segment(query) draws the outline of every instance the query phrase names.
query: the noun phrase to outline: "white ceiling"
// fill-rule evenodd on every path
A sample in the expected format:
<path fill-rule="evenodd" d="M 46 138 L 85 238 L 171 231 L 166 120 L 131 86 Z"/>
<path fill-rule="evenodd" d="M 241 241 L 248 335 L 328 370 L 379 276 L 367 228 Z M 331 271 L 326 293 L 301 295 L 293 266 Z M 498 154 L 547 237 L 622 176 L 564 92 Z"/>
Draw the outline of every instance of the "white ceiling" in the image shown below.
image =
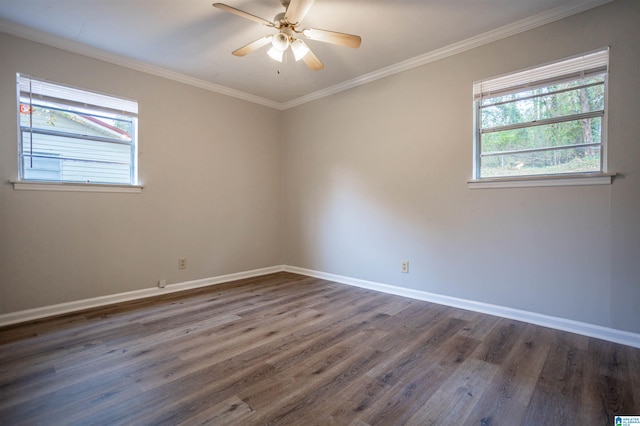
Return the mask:
<path fill-rule="evenodd" d="M 355 49 L 307 40 L 314 53 L 326 65 L 322 71 L 310 71 L 302 61 L 296 63 L 291 56 L 281 64 L 267 57 L 265 47 L 244 57 L 231 56 L 232 51 L 265 35 L 274 34 L 276 30 L 212 7 L 213 0 L 0 0 L 0 30 L 34 40 L 165 76 L 281 109 L 399 71 L 459 51 L 553 21 L 612 0 L 316 0 L 301 26 L 356 34 L 362 37 L 362 47 Z M 223 0 L 226 4 L 269 20 L 284 9 L 279 0 Z"/>

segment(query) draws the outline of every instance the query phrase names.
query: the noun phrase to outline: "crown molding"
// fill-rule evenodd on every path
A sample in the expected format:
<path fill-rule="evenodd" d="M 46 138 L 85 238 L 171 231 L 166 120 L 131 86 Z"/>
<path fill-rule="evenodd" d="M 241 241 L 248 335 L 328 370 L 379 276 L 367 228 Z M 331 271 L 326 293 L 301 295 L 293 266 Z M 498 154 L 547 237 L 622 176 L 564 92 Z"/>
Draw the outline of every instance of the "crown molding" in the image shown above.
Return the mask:
<path fill-rule="evenodd" d="M 605 4 L 615 0 L 577 0 L 555 8 L 512 23 L 499 28 L 432 51 L 321 90 L 281 103 L 203 80 L 140 61 L 128 58 L 17 24 L 0 18 L 0 31 L 19 37 L 128 68 L 175 81 L 279 110 L 285 110 L 387 77 L 484 45 L 545 25 Z"/>
<path fill-rule="evenodd" d="M 12 35 L 32 41 L 110 63 L 127 68 L 167 79 L 250 102 L 277 109 L 282 108 L 280 103 L 247 93 L 173 71 L 112 53 L 74 41 L 53 35 L 6 20 L 0 18 L 0 31 Z"/>
<path fill-rule="evenodd" d="M 587 2 L 581 1 L 575 1 L 512 23 L 499 28 L 432 51 L 358 77 L 354 79 L 326 88 L 281 104 L 281 109 L 285 110 L 347 90 L 421 66 L 433 62 L 521 33 L 565 18 L 610 2 L 615 0 L 592 0 Z"/>

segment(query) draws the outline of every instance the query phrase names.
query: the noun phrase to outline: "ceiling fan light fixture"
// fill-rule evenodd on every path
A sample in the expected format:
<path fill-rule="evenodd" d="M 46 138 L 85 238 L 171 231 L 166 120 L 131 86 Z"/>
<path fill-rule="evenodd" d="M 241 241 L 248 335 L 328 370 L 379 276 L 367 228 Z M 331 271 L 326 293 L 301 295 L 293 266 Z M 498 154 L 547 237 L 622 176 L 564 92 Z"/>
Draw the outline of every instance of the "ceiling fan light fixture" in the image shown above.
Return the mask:
<path fill-rule="evenodd" d="M 272 37 L 272 44 L 273 48 L 281 52 L 284 52 L 289 46 L 289 37 L 285 34 L 281 32 Z"/>
<path fill-rule="evenodd" d="M 297 39 L 292 43 L 291 44 L 291 48 L 293 52 L 296 61 L 298 61 L 303 58 L 308 53 L 310 49 L 308 47 L 302 40 L 298 39 Z"/>
<path fill-rule="evenodd" d="M 302 33 L 306 38 L 326 43 L 354 48 L 358 48 L 361 43 L 361 37 L 355 35 L 326 30 L 309 28 L 301 30 L 298 26 L 313 4 L 315 0 L 280 0 L 286 12 L 277 13 L 272 22 L 249 13 L 222 3 L 214 3 L 213 6 L 224 11 L 275 29 L 278 33 L 265 36 L 231 52 L 235 56 L 244 56 L 259 49 L 268 44 L 272 45 L 267 54 L 276 61 L 283 62 L 286 51 L 290 46 L 296 61 L 302 60 L 310 70 L 315 71 L 323 69 L 324 65 L 301 39 L 297 36 Z"/>
<path fill-rule="evenodd" d="M 276 61 L 281 62 L 283 61 L 283 56 L 284 52 L 279 50 L 274 47 L 271 47 L 267 52 L 267 53 L 270 57 Z"/>

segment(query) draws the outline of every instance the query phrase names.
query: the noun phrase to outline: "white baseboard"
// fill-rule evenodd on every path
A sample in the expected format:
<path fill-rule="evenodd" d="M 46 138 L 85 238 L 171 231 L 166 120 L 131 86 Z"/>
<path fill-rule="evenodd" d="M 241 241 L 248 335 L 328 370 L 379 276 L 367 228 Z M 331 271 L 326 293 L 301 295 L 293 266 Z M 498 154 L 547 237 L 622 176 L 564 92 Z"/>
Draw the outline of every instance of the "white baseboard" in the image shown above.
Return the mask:
<path fill-rule="evenodd" d="M 578 334 L 635 347 L 640 349 L 640 334 L 633 333 L 577 321 L 496 305 L 426 292 L 338 275 L 291 266 L 284 266 L 284 271 L 328 280 L 358 287 L 430 302 L 511 319 Z"/>
<path fill-rule="evenodd" d="M 69 302 L 48 306 L 4 314 L 0 315 L 0 326 L 4 326 L 72 312 L 97 307 L 172 293 L 202 287 L 279 272 L 284 271 L 284 266 L 276 266 L 241 272 L 185 282 L 170 284 L 163 288 L 155 287 L 93 298 Z"/>
<path fill-rule="evenodd" d="M 328 273 L 286 265 L 279 265 L 270 267 L 167 285 L 164 289 L 156 287 L 42 307 L 0 315 L 0 326 L 8 325 L 81 310 L 171 293 L 284 271 L 332 281 L 340 283 L 410 298 L 526 322 L 542 326 L 574 333 L 640 348 L 640 334 L 605 327 L 547 315 L 438 294 Z"/>

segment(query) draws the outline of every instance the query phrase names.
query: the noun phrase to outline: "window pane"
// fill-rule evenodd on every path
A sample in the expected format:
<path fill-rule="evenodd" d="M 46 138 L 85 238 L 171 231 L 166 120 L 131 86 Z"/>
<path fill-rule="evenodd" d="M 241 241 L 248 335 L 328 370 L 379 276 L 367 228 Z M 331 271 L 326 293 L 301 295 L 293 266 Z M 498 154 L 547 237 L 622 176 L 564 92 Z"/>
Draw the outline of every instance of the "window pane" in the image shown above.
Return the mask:
<path fill-rule="evenodd" d="M 127 144 L 121 144 L 61 136 L 45 134 L 41 134 L 33 133 L 33 151 L 50 154 L 56 157 L 89 161 L 104 162 L 129 163 L 131 158 L 131 147 Z M 31 152 L 30 137 L 30 133 L 26 130 L 23 137 L 24 149 L 25 154 Z"/>
<path fill-rule="evenodd" d="M 23 131 L 24 179 L 43 179 L 42 174 L 35 171 L 39 168 L 35 164 L 40 164 L 47 159 L 59 161 L 59 177 L 55 180 L 80 182 L 111 183 L 129 184 L 131 180 L 131 145 L 106 142 L 46 134 L 33 133 L 33 148 L 31 144 L 30 132 Z M 34 152 L 34 161 L 31 167 L 30 153 Z"/>
<path fill-rule="evenodd" d="M 59 158 L 45 157 L 41 157 L 41 153 L 34 152 L 34 156 L 23 156 L 23 165 L 25 174 L 28 174 L 28 179 L 39 180 L 60 180 L 60 174 L 61 162 Z"/>
<path fill-rule="evenodd" d="M 555 91 L 568 89 L 591 84 L 604 82 L 604 74 L 600 75 L 594 76 L 562 82 L 558 82 L 531 89 L 522 88 L 523 90 L 499 96 L 489 97 L 483 97 L 481 105 L 484 106 L 500 102 L 506 102 L 528 97 L 545 94 L 551 91 Z"/>
<path fill-rule="evenodd" d="M 600 172 L 600 146 L 594 147 L 571 148 L 554 150 L 502 155 L 486 156 L 481 158 L 481 178 L 496 177 L 570 173 L 589 172 Z"/>
<path fill-rule="evenodd" d="M 30 105 L 21 101 L 20 126 L 47 131 L 79 134 L 128 141 L 132 141 L 133 127 L 133 119 L 129 117 L 107 116 L 103 114 L 93 114 L 88 111 L 77 111 L 36 104 Z"/>
<path fill-rule="evenodd" d="M 481 135 L 481 153 L 485 154 L 494 152 L 513 151 L 527 149 L 548 148 L 569 145 L 601 143 L 601 137 L 602 117 L 596 117 L 587 119 L 507 130 L 488 133 Z"/>
<path fill-rule="evenodd" d="M 603 161 L 606 157 L 606 135 L 602 133 L 606 128 L 606 107 L 608 68 L 608 48 L 598 51 L 480 81 L 474 82 L 473 89 L 475 108 L 474 120 L 475 124 L 474 179 L 516 176 L 549 175 L 607 171 Z"/>
<path fill-rule="evenodd" d="M 59 182 L 87 182 L 131 185 L 137 183 L 136 151 L 137 102 L 112 96 L 37 80 L 18 74 L 17 79 L 20 89 L 18 96 L 20 171 L 20 179 Z"/>
<path fill-rule="evenodd" d="M 61 170 L 58 172 L 60 176 L 59 180 L 67 182 L 84 182 L 99 183 L 122 184 L 129 184 L 131 171 L 129 164 L 90 163 L 74 160 L 64 159 L 59 161 Z M 35 168 L 37 163 L 46 160 L 34 157 L 34 168 L 29 167 L 30 159 L 28 155 L 24 157 L 25 166 L 24 171 L 25 179 L 42 180 L 47 180 L 52 177 L 52 174 L 46 175 L 41 171 Z"/>
<path fill-rule="evenodd" d="M 604 111 L 604 83 L 593 86 L 585 87 L 549 94 L 545 93 L 566 89 L 571 84 L 565 84 L 545 87 L 534 91 L 523 92 L 516 94 L 489 99 L 487 103 L 502 102 L 506 100 L 509 102 L 483 107 L 481 111 L 482 128 L 484 129 L 522 123 L 527 123 L 539 120 L 567 116 L 587 112 Z M 541 96 L 527 97 L 532 94 L 545 94 Z"/>

